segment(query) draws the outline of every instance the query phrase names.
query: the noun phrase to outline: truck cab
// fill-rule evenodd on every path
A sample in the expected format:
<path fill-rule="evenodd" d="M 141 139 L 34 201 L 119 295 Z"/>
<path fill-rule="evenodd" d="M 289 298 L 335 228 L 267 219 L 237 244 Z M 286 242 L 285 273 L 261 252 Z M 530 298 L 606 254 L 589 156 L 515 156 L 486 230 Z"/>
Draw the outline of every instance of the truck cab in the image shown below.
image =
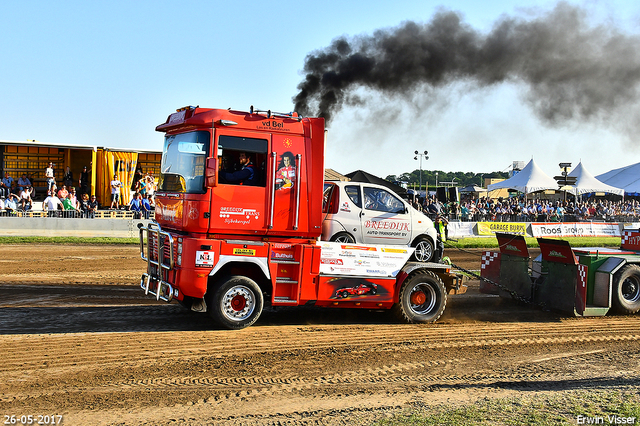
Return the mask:
<path fill-rule="evenodd" d="M 188 233 L 267 236 L 271 235 L 316 238 L 320 235 L 321 225 L 320 203 L 322 198 L 324 134 L 324 120 L 320 118 L 301 118 L 294 114 L 280 116 L 228 110 L 186 107 L 169 116 L 156 130 L 165 133 L 160 179 L 156 196 L 156 220 L 164 228 Z M 247 167 L 251 168 L 253 176 L 250 181 L 238 181 L 231 176 Z"/>

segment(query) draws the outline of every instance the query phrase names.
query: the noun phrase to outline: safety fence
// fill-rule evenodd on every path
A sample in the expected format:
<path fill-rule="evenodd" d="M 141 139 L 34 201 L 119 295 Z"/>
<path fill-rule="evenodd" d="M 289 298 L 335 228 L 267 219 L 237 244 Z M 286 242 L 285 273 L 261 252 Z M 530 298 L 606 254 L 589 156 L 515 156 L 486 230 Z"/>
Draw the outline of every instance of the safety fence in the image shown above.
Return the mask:
<path fill-rule="evenodd" d="M 25 218 L 57 218 L 78 219 L 82 218 L 89 219 L 124 219 L 128 220 L 135 219 L 153 219 L 154 215 L 153 211 L 147 214 L 123 210 L 98 210 L 94 212 L 88 212 L 69 210 L 55 210 L 51 211 L 31 210 L 26 211 L 18 210 L 5 210 L 0 210 L 0 219 L 4 217 Z"/>
<path fill-rule="evenodd" d="M 465 214 L 447 213 L 439 216 L 447 218 L 450 221 L 473 222 L 527 222 L 531 223 L 536 222 L 610 222 L 612 223 L 640 221 L 640 215 L 633 214 L 617 215 L 600 215 L 588 216 L 572 214 L 566 214 L 561 216 L 545 214 L 499 214 L 483 213 Z M 438 215 L 433 214 L 427 214 L 433 221 Z"/>

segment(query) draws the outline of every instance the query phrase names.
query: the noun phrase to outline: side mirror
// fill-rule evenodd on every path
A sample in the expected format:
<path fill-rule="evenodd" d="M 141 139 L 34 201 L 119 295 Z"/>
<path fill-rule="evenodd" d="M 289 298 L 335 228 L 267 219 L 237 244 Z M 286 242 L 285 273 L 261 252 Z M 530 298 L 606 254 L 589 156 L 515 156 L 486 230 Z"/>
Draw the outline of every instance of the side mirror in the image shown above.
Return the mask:
<path fill-rule="evenodd" d="M 205 187 L 209 188 L 217 186 L 217 179 L 218 163 L 218 159 L 214 157 L 211 157 L 206 159 L 205 178 Z"/>

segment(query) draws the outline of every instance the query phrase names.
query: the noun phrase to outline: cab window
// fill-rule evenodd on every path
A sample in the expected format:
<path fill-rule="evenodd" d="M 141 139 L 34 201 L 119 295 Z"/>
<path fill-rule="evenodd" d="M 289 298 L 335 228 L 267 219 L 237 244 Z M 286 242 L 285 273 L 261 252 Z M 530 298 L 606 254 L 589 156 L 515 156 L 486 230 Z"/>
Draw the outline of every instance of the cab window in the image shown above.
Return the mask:
<path fill-rule="evenodd" d="M 365 209 L 391 213 L 405 213 L 405 207 L 401 200 L 396 197 L 386 190 L 380 188 L 364 187 Z"/>
<path fill-rule="evenodd" d="M 346 193 L 349 198 L 357 207 L 362 208 L 362 205 L 360 195 L 360 187 L 358 186 L 353 185 L 349 185 L 344 187 Z"/>
<path fill-rule="evenodd" d="M 220 135 L 218 141 L 219 172 L 219 183 L 235 185 L 266 186 L 266 166 L 268 142 L 266 139 L 261 139 L 224 135 Z M 251 173 L 242 174 L 238 175 L 238 173 L 244 169 L 251 169 Z"/>

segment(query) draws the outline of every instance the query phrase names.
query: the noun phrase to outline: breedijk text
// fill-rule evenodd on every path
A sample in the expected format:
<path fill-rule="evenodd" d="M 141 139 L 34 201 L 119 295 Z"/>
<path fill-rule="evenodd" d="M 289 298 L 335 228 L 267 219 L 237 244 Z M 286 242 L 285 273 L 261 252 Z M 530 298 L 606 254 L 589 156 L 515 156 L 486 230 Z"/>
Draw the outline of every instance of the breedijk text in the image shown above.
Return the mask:
<path fill-rule="evenodd" d="M 375 229 L 384 229 L 404 231 L 409 231 L 409 224 L 405 223 L 385 221 L 365 221 L 365 227 Z"/>

